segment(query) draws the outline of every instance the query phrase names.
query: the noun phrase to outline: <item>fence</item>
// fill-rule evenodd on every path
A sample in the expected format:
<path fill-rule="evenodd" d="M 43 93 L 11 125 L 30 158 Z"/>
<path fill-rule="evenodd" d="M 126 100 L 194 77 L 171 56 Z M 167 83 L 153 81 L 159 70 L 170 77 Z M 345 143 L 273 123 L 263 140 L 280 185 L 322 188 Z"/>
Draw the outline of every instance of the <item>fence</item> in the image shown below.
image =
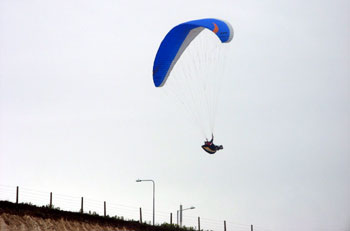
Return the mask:
<path fill-rule="evenodd" d="M 71 196 L 35 190 L 16 186 L 0 185 L 0 200 L 10 201 L 16 203 L 28 203 L 40 206 L 47 206 L 51 208 L 58 208 L 62 210 L 92 214 L 97 214 L 101 216 L 108 216 L 112 217 L 116 216 L 126 220 L 134 220 L 151 224 L 151 221 L 146 221 L 142 219 L 145 215 L 150 218 L 153 214 L 152 210 L 137 207 L 97 200 L 85 197 Z M 268 231 L 270 230 L 262 227 L 256 227 L 252 225 L 235 223 L 234 222 L 204 218 L 196 216 L 186 216 L 186 224 L 188 224 L 196 230 L 235 231 Z M 173 213 L 161 211 L 157 211 L 155 212 L 157 224 L 167 223 L 172 224 L 176 224 L 178 219 L 173 217 Z"/>

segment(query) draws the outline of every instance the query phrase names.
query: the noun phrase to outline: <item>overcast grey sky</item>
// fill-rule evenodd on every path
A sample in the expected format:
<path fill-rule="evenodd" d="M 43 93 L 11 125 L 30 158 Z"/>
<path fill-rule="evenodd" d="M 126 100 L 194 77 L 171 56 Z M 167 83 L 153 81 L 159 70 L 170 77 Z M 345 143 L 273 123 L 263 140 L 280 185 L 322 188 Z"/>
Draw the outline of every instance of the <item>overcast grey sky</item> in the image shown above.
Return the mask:
<path fill-rule="evenodd" d="M 151 210 L 151 184 L 134 182 L 138 178 L 150 178 L 156 181 L 156 211 L 176 212 L 180 203 L 186 206 L 196 206 L 196 210 L 186 211 L 186 216 L 196 216 L 245 224 L 253 224 L 262 230 L 308 231 L 313 230 L 350 230 L 350 2 L 346 0 L 280 1 L 269 0 L 195 1 L 186 0 L 170 1 L 124 1 L 112 0 L 40 1 L 0 0 L 0 184 L 25 187 L 34 189 L 93 198 Z M 209 17 L 224 19 L 232 24 L 235 32 L 230 57 L 230 76 L 223 85 L 216 125 L 216 140 L 226 148 L 212 157 L 199 148 L 203 140 L 183 110 L 156 89 L 152 81 L 153 60 L 162 38 L 172 27 L 182 22 Z M 197 225 L 192 219 L 185 218 L 185 225 Z M 145 220 L 151 220 L 151 214 L 145 214 Z M 160 222 L 160 213 L 155 219 Z"/>

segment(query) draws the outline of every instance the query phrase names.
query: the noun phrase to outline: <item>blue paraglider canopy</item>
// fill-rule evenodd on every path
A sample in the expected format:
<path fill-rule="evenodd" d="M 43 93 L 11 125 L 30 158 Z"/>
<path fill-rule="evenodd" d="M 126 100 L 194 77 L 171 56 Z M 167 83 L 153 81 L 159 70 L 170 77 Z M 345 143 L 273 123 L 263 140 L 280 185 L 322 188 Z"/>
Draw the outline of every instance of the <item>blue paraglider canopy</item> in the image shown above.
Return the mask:
<path fill-rule="evenodd" d="M 162 87 L 165 83 L 172 69 L 184 51 L 187 47 L 198 34 L 205 28 L 210 30 L 215 33 L 222 43 L 227 43 L 231 41 L 233 37 L 233 30 L 230 24 L 224 21 L 217 19 L 209 18 L 207 19 L 203 19 L 186 22 L 174 27 L 165 37 L 162 42 L 159 48 L 156 56 L 154 61 L 153 70 L 153 80 L 156 87 Z"/>

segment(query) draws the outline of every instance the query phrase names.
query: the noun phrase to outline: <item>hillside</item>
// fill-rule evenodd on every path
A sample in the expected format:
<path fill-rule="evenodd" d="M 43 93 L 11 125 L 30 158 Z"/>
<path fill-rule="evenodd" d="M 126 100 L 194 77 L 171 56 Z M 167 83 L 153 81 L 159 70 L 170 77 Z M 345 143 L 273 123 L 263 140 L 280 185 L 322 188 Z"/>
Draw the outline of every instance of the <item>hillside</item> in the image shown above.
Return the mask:
<path fill-rule="evenodd" d="M 183 228 L 179 228 L 174 225 L 165 224 L 158 226 L 154 226 L 143 223 L 142 224 L 137 221 L 128 221 L 113 217 L 105 217 L 97 215 L 83 214 L 76 212 L 63 211 L 56 209 L 51 209 L 47 207 L 39 207 L 28 204 L 17 204 L 6 201 L 0 201 L 0 231 L 15 231 L 19 230 L 23 231 L 27 230 L 42 231 L 47 230 L 54 231 L 58 230 L 69 231 L 94 231 L 92 230 L 101 231 L 170 231 L 184 231 L 190 229 Z"/>

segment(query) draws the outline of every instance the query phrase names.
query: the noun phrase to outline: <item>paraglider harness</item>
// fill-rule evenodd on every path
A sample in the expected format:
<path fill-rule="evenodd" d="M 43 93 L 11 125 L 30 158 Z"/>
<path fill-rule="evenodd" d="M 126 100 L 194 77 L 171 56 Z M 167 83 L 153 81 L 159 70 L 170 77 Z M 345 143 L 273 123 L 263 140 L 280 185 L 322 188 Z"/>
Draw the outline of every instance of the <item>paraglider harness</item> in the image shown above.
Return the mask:
<path fill-rule="evenodd" d="M 216 151 L 223 149 L 223 146 L 221 145 L 215 145 L 213 142 L 213 140 L 214 138 L 212 133 L 212 138 L 209 142 L 207 139 L 204 143 L 204 145 L 200 146 L 204 149 L 203 150 L 210 154 L 212 154 L 216 153 Z"/>

